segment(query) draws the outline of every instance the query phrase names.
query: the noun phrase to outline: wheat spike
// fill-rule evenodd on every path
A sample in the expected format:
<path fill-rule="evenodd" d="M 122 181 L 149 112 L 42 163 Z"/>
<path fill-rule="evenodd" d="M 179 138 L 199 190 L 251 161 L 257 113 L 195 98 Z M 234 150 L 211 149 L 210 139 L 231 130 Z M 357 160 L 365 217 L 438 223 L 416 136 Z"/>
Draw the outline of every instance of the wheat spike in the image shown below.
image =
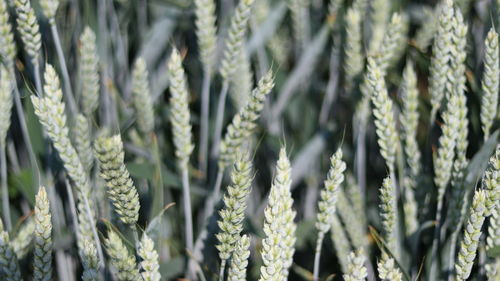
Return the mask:
<path fill-rule="evenodd" d="M 136 114 L 138 126 L 141 132 L 145 134 L 149 134 L 153 131 L 154 127 L 154 114 L 153 107 L 149 85 L 147 68 L 145 60 L 142 58 L 138 58 L 134 66 L 132 77 L 133 96 L 134 106 L 136 110 Z"/>
<path fill-rule="evenodd" d="M 497 114 L 500 78 L 499 41 L 498 35 L 495 30 L 491 28 L 485 40 L 485 46 L 484 69 L 482 83 L 481 112 L 480 117 L 485 140 L 489 138 L 490 133 L 490 129 Z"/>
<path fill-rule="evenodd" d="M 69 130 L 67 126 L 67 119 L 65 111 L 65 105 L 62 99 L 62 93 L 59 79 L 54 69 L 51 65 L 46 65 L 45 78 L 46 83 L 44 86 L 45 97 L 41 98 L 34 96 L 30 96 L 35 109 L 35 113 L 57 151 L 69 176 L 73 182 L 77 190 L 78 203 L 77 207 L 79 212 L 78 217 L 82 235 L 88 236 L 92 236 L 92 230 L 94 223 L 94 203 L 91 195 L 91 189 L 88 176 L 76 151 L 69 138 Z"/>
<path fill-rule="evenodd" d="M 52 24 L 56 23 L 55 22 L 55 17 L 57 10 L 59 6 L 59 0 L 41 0 L 40 3 L 43 12 L 46 18 L 50 20 L 48 21 Z"/>
<path fill-rule="evenodd" d="M 25 50 L 31 58 L 33 65 L 38 66 L 39 64 L 39 55 L 41 47 L 41 35 L 39 31 L 39 27 L 35 13 L 29 1 L 30 0 L 15 0 L 15 6 L 17 14 L 17 29 L 25 46 Z"/>
<path fill-rule="evenodd" d="M 216 49 L 217 35 L 215 9 L 216 11 L 215 0 L 195 0 L 196 28 L 196 33 L 200 50 L 200 57 L 206 72 L 212 73 L 214 67 L 216 55 Z"/>
<path fill-rule="evenodd" d="M 154 242 L 144 233 L 139 246 L 138 254 L 142 260 L 140 263 L 142 280 L 147 281 L 160 281 L 161 277 L 159 271 L 158 254 L 154 247 Z"/>
<path fill-rule="evenodd" d="M 170 100 L 171 111 L 170 118 L 173 128 L 174 143 L 176 148 L 176 155 L 178 159 L 180 167 L 185 168 L 189 162 L 189 158 L 194 148 L 192 141 L 192 137 L 190 120 L 190 116 L 188 104 L 189 94 L 187 88 L 187 84 L 185 74 L 182 65 L 181 57 L 177 49 L 173 48 L 168 67 L 171 81 L 170 88 L 171 95 Z"/>
<path fill-rule="evenodd" d="M 97 251 L 93 241 L 88 239 L 84 239 L 82 243 L 83 246 L 82 251 L 82 257 L 81 255 L 83 267 L 82 281 L 99 281 L 99 270 L 100 266 L 99 259 L 97 255 Z"/>
<path fill-rule="evenodd" d="M 12 31 L 12 27 L 10 23 L 9 18 L 8 8 L 5 0 L 0 0 L 0 56 L 4 62 L 8 65 L 14 63 L 14 59 L 16 55 L 16 46 L 14 40 L 14 35 Z"/>
<path fill-rule="evenodd" d="M 249 137 L 256 126 L 256 120 L 260 117 L 260 113 L 263 108 L 265 99 L 272 90 L 274 86 L 274 79 L 271 71 L 268 71 L 266 75 L 258 82 L 258 86 L 253 90 L 251 96 L 246 104 L 233 119 L 230 125 L 228 125 L 227 131 L 220 146 L 219 167 L 222 169 L 231 163 L 236 157 L 236 155 L 245 140 Z"/>
<path fill-rule="evenodd" d="M 124 163 L 124 157 L 123 144 L 120 135 L 115 135 L 110 137 L 102 136 L 96 140 L 94 146 L 96 157 L 99 161 L 100 175 L 106 182 L 108 195 L 112 202 L 115 210 L 122 222 L 135 227 L 138 219 L 140 206 L 139 197 L 136 188 Z"/>
<path fill-rule="evenodd" d="M 219 256 L 224 265 L 231 256 L 243 228 L 243 222 L 247 203 L 246 202 L 250 191 L 253 178 L 252 165 L 248 155 L 244 153 L 240 153 L 240 157 L 235 162 L 231 176 L 232 184 L 228 187 L 223 199 L 225 207 L 219 212 L 221 218 L 218 223 L 220 230 L 216 236 L 219 242 L 220 243 L 216 246 L 219 252 Z"/>
<path fill-rule="evenodd" d="M 118 281 L 138 281 L 143 280 L 139 273 L 136 262 L 135 257 L 129 253 L 118 234 L 111 230 L 108 233 L 108 237 L 105 241 L 107 251 L 110 258 L 109 260 L 111 264 L 117 271 L 116 277 Z"/>
<path fill-rule="evenodd" d="M 81 96 L 81 104 L 84 113 L 89 119 L 98 106 L 99 94 L 99 80 L 98 59 L 96 47 L 96 37 L 91 28 L 86 26 L 80 38 L 80 42 L 81 46 L 79 50 L 80 58 L 80 78 L 82 87 Z"/>
<path fill-rule="evenodd" d="M 22 281 L 18 260 L 12 247 L 12 243 L 10 241 L 8 232 L 4 230 L 3 224 L 0 219 L 0 262 L 1 274 L 5 281 Z"/>
<path fill-rule="evenodd" d="M 464 235 L 460 245 L 460 249 L 455 266 L 457 280 L 467 280 L 470 275 L 474 261 L 481 234 L 481 230 L 485 217 L 484 218 L 486 194 L 482 189 L 475 192 L 471 207 L 470 208 L 470 212 L 468 220 L 464 229 Z"/>
<path fill-rule="evenodd" d="M 74 136 L 73 138 L 75 147 L 78 153 L 78 155 L 86 171 L 89 172 L 92 167 L 94 159 L 91 143 L 92 137 L 91 139 L 91 134 L 89 122 L 85 115 L 78 113 L 75 119 L 75 125 L 72 132 Z"/>
<path fill-rule="evenodd" d="M 48 197 L 44 187 L 40 187 L 36 199 L 34 215 L 35 226 L 34 237 L 34 256 L 33 265 L 34 269 L 33 276 L 33 280 L 38 281 L 46 281 L 52 279 L 52 230 L 51 215 Z"/>
<path fill-rule="evenodd" d="M 350 253 L 348 257 L 348 266 L 347 273 L 343 276 L 345 281 L 362 281 L 366 280 L 367 274 L 367 270 L 364 264 L 365 264 L 365 255 L 363 250 L 361 249 L 356 250 L 358 251 L 352 252 Z"/>
<path fill-rule="evenodd" d="M 245 39 L 245 34 L 247 30 L 247 24 L 251 14 L 251 9 L 255 0 L 241 0 L 238 4 L 231 20 L 228 37 L 225 43 L 225 47 L 223 59 L 221 63 L 220 73 L 224 80 L 229 81 L 232 75 L 233 75 L 237 68 L 239 53 L 243 50 Z"/>
<path fill-rule="evenodd" d="M 246 280 L 246 276 L 248 263 L 248 259 L 250 255 L 249 246 L 250 248 L 250 238 L 246 235 L 242 235 L 238 240 L 235 246 L 234 252 L 232 256 L 231 263 L 228 273 L 228 281 L 241 281 Z"/>

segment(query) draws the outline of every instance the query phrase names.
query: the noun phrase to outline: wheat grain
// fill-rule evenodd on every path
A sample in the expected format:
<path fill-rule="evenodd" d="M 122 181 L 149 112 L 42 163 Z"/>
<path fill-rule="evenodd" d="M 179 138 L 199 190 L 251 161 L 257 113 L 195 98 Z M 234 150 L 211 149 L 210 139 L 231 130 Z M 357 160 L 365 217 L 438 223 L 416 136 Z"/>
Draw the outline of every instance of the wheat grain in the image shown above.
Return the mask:
<path fill-rule="evenodd" d="M 100 175 L 106 182 L 108 195 L 112 202 L 116 212 L 122 222 L 134 228 L 138 219 L 140 206 L 138 193 L 136 188 L 124 163 L 124 157 L 123 144 L 120 135 L 115 135 L 110 137 L 102 136 L 96 140 L 94 146 L 96 157 L 99 161 Z"/>
<path fill-rule="evenodd" d="M 34 256 L 33 265 L 34 269 L 33 276 L 33 280 L 38 281 L 52 280 L 52 231 L 51 214 L 48 197 L 44 187 L 40 187 L 36 199 L 34 215 L 35 226 L 34 235 Z"/>

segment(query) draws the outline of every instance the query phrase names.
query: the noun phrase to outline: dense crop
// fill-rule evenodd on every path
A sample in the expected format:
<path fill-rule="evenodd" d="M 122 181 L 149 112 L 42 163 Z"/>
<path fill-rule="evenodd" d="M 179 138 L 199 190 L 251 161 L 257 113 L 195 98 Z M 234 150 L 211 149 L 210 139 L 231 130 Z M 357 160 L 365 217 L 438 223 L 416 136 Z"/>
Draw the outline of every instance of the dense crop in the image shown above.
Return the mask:
<path fill-rule="evenodd" d="M 499 117 L 500 61 L 499 56 L 500 0 L 119 0 L 0 0 L 0 280 L 129 281 L 189 280 L 212 281 L 427 280 L 500 280 L 500 168 Z"/>

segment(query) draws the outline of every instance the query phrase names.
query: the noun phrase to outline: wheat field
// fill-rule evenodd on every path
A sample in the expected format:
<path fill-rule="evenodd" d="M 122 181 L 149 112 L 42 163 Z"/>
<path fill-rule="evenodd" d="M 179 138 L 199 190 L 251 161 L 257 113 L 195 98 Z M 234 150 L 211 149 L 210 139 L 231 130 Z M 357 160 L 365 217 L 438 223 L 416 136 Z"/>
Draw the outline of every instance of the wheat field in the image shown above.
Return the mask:
<path fill-rule="evenodd" d="M 11 281 L 149 281 L 172 280 L 215 281 L 337 281 L 435 281 L 500 281 L 500 169 L 499 116 L 500 62 L 499 58 L 500 0 L 0 0 L 0 280 Z"/>

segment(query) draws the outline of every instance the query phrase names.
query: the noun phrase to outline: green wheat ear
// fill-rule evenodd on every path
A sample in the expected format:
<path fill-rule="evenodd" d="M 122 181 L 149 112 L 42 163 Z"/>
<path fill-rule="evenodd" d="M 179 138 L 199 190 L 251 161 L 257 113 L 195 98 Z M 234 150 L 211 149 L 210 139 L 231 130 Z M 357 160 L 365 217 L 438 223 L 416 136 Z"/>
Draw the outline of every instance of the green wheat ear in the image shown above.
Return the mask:
<path fill-rule="evenodd" d="M 154 114 L 148 78 L 148 72 L 146 63 L 143 58 L 138 58 L 134 66 L 133 72 L 132 74 L 133 78 L 132 83 L 133 91 L 133 100 L 136 111 L 137 123 L 139 128 L 142 133 L 146 134 L 150 134 L 154 129 Z"/>
<path fill-rule="evenodd" d="M 12 31 L 12 27 L 9 20 L 9 14 L 7 5 L 5 0 L 0 0 L 0 57 L 2 58 L 3 62 L 9 65 L 13 64 L 16 54 L 16 48 L 14 40 L 14 35 Z"/>
<path fill-rule="evenodd" d="M 227 191 L 223 199 L 225 207 L 220 212 L 221 219 L 218 222 L 218 224 L 220 231 L 216 236 L 220 243 L 216 246 L 219 251 L 219 256 L 223 264 L 230 258 L 242 230 L 244 217 L 247 204 L 246 201 L 250 192 L 253 178 L 252 165 L 248 155 L 242 152 L 234 164 L 233 170 L 231 175 L 232 183 L 227 189 Z"/>
<path fill-rule="evenodd" d="M 348 257 L 348 266 L 347 273 L 343 276 L 345 281 L 362 281 L 366 280 L 367 275 L 367 270 L 364 264 L 365 264 L 365 260 L 366 260 L 364 252 L 361 248 L 359 250 L 350 253 Z"/>
<path fill-rule="evenodd" d="M 0 268 L 2 268 L 2 274 L 6 281 L 18 281 L 22 280 L 19 265 L 18 260 L 12 247 L 12 243 L 10 241 L 8 232 L 4 230 L 3 224 L 0 219 Z"/>
<path fill-rule="evenodd" d="M 484 74 L 483 72 L 482 87 L 481 112 L 480 117 L 485 140 L 489 138 L 490 130 L 494 120 L 497 115 L 500 78 L 499 41 L 498 33 L 492 28 L 489 32 L 485 40 Z"/>
<path fill-rule="evenodd" d="M 34 256 L 33 265 L 34 269 L 33 276 L 33 280 L 38 281 L 52 280 L 52 230 L 51 215 L 48 197 L 44 187 L 40 187 L 36 199 L 34 217 L 35 222 L 34 241 Z"/>
<path fill-rule="evenodd" d="M 138 253 L 139 257 L 143 260 L 140 263 L 141 271 L 141 275 L 144 281 L 160 281 L 161 277 L 159 270 L 159 266 L 158 259 L 159 257 L 157 252 L 154 248 L 154 241 L 145 234 L 144 233 L 139 246 Z"/>
<path fill-rule="evenodd" d="M 122 222 L 135 227 L 138 219 L 140 206 L 138 194 L 136 188 L 124 163 L 124 157 L 123 144 L 120 135 L 115 135 L 110 137 L 102 136 L 95 141 L 94 147 L 99 164 L 101 177 L 106 181 L 107 190 L 116 212 Z"/>
<path fill-rule="evenodd" d="M 99 71 L 98 60 L 96 45 L 96 38 L 95 34 L 90 27 L 86 26 L 80 38 L 81 46 L 79 50 L 80 58 L 80 77 L 82 89 L 81 92 L 81 104 L 84 113 L 89 119 L 98 106 L 99 94 Z"/>
<path fill-rule="evenodd" d="M 134 256 L 130 254 L 119 235 L 112 230 L 108 231 L 108 237 L 105 241 L 106 248 L 109 256 L 109 260 L 111 264 L 117 271 L 116 277 L 118 281 L 138 281 L 142 279 L 137 268 L 136 260 Z"/>
<path fill-rule="evenodd" d="M 32 8 L 29 0 L 18 0 L 14 1 L 17 14 L 17 29 L 20 34 L 25 47 L 25 51 L 27 52 L 31 59 L 33 65 L 39 65 L 39 55 L 41 47 L 41 35 L 39 31 L 39 27 L 34 10 Z"/>

